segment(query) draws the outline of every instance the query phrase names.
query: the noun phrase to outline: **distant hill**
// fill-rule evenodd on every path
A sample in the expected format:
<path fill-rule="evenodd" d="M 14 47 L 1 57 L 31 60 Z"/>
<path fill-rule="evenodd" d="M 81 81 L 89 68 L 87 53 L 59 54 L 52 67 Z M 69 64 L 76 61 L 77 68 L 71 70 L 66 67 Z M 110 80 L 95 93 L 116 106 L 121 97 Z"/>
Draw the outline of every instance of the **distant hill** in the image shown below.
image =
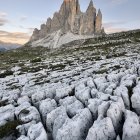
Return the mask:
<path fill-rule="evenodd" d="M 13 43 L 8 43 L 0 41 L 0 51 L 4 51 L 14 49 L 21 47 L 21 45 L 19 44 L 14 43 L 16 44 Z"/>
<path fill-rule="evenodd" d="M 6 49 L 4 48 L 0 48 L 0 52 L 6 51 Z"/>

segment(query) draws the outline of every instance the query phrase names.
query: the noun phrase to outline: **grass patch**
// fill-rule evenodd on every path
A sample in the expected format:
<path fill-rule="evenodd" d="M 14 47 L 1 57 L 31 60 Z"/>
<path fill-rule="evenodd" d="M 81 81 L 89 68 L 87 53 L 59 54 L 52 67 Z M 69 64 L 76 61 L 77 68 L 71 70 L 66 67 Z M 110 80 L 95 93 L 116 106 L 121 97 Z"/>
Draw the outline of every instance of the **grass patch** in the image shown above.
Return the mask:
<path fill-rule="evenodd" d="M 59 64 L 53 65 L 51 63 L 49 68 L 53 70 L 61 70 L 65 68 L 67 66 L 63 64 Z"/>
<path fill-rule="evenodd" d="M 5 78 L 7 76 L 13 75 L 13 72 L 11 70 L 7 70 L 2 73 L 0 73 L 0 78 Z"/>
<path fill-rule="evenodd" d="M 95 71 L 92 73 L 96 74 L 100 74 L 107 73 L 107 69 L 102 69 L 98 71 Z"/>
<path fill-rule="evenodd" d="M 18 133 L 16 129 L 17 126 L 22 124 L 22 122 L 17 120 L 12 121 L 8 122 L 5 124 L 6 125 L 0 127 L 0 138 L 7 137 L 5 136 L 10 136 L 12 134 L 17 135 Z"/>
<path fill-rule="evenodd" d="M 0 102 L 0 107 L 5 106 L 8 104 L 8 99 L 1 101 Z"/>
<path fill-rule="evenodd" d="M 33 59 L 29 62 L 34 63 L 41 62 L 42 61 L 41 58 L 38 57 Z"/>

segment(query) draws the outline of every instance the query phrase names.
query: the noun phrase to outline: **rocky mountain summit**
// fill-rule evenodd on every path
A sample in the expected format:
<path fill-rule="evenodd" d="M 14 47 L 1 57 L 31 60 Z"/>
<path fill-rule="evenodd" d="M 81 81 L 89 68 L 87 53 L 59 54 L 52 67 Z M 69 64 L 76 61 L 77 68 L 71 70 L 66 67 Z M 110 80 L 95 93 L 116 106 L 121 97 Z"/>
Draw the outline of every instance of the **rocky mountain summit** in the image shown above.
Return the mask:
<path fill-rule="evenodd" d="M 79 0 L 64 0 L 59 11 L 60 12 L 55 12 L 53 18 L 48 18 L 46 24 L 42 24 L 40 30 L 36 29 L 35 29 L 31 38 L 29 42 L 30 42 L 31 46 L 42 46 L 52 48 L 59 47 L 63 44 L 67 43 L 71 41 L 76 40 L 83 38 L 86 38 L 93 37 L 93 35 L 101 34 L 104 32 L 102 26 L 102 14 L 99 8 L 98 12 L 97 13 L 96 9 L 93 4 L 93 1 L 91 0 L 87 9 L 85 13 L 81 12 L 80 7 Z"/>

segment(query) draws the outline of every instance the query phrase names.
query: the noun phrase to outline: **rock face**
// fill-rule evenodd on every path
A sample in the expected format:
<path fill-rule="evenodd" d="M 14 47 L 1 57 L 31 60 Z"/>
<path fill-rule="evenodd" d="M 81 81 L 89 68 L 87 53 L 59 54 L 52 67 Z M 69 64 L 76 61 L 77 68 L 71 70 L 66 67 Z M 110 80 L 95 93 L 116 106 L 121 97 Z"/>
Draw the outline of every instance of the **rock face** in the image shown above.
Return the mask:
<path fill-rule="evenodd" d="M 64 0 L 60 9 L 58 12 L 55 12 L 53 18 L 48 18 L 46 24 L 42 24 L 40 28 L 40 30 L 36 29 L 34 31 L 32 36 L 30 40 L 30 42 L 36 41 L 43 38 L 48 38 L 49 35 L 53 33 L 59 31 L 61 31 L 61 36 L 69 32 L 75 35 L 88 35 L 101 34 L 103 30 L 102 29 L 102 14 L 100 10 L 96 14 L 96 9 L 93 4 L 92 0 L 91 0 L 89 5 L 85 13 L 81 12 L 80 7 L 79 0 Z"/>

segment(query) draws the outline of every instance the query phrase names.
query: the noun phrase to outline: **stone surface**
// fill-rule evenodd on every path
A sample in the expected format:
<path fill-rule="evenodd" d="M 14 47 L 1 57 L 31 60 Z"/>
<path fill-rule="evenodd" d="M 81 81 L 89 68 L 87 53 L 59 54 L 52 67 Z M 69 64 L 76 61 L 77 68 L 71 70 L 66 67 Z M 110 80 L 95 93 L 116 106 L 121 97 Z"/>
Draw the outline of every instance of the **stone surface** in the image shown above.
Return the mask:
<path fill-rule="evenodd" d="M 86 105 L 88 101 L 88 99 L 90 99 L 91 98 L 90 93 L 90 88 L 89 87 L 85 87 L 83 86 L 82 88 L 82 85 L 80 85 L 76 87 L 75 90 L 75 94 L 76 98 L 82 102 L 82 103 Z"/>
<path fill-rule="evenodd" d="M 53 139 L 56 140 L 57 138 L 56 139 L 58 131 L 63 125 L 68 118 L 69 120 L 68 114 L 67 116 L 66 110 L 63 110 L 62 113 L 60 113 L 54 121 L 53 128 Z"/>
<path fill-rule="evenodd" d="M 15 120 L 14 119 L 14 111 L 15 109 L 13 105 L 6 105 L 8 106 L 0 107 L 0 126 L 2 126 L 6 124 L 7 122 Z"/>
<path fill-rule="evenodd" d="M 123 128 L 123 133 L 122 140 L 139 140 L 140 136 L 140 128 L 139 117 L 133 112 L 127 110 L 125 114 L 125 122 Z"/>
<path fill-rule="evenodd" d="M 18 133 L 13 133 L 13 138 L 10 134 L 7 139 L 14 140 L 19 138 L 19 140 L 40 139 L 46 139 L 46 133 L 49 140 L 63 139 L 66 140 L 76 140 L 74 139 L 83 140 L 87 139 L 98 140 L 123 140 L 139 140 L 139 114 L 139 99 L 140 80 L 139 76 L 140 56 L 140 48 L 138 44 L 126 45 L 104 47 L 98 47 L 98 48 L 90 46 L 74 46 L 71 48 L 67 48 L 52 50 L 50 51 L 51 55 L 49 55 L 46 51 L 42 53 L 43 58 L 41 63 L 32 63 L 31 61 L 21 61 L 16 64 L 20 66 L 22 62 L 24 67 L 16 70 L 17 65 L 12 68 L 17 73 L 0 79 L 0 129 L 11 123 L 8 122 L 22 120 L 23 124 L 21 123 L 17 124 L 16 129 Z M 25 66 L 27 69 L 38 68 L 37 72 L 32 71 L 24 73 L 23 71 Z M 59 69 L 56 65 L 64 65 L 66 68 Z M 61 51 L 67 55 L 57 55 L 55 54 Z M 40 128 L 37 123 L 42 123 Z M 103 68 L 107 72 L 101 72 Z M 99 55 L 101 58 L 103 60 L 99 60 Z M 107 57 L 107 55 L 112 56 L 114 57 Z M 4 71 L 0 70 L 0 74 Z M 28 132 L 32 132 L 28 136 Z M 53 70 L 51 66 L 55 67 Z M 9 133 L 9 126 L 8 131 Z"/>
<path fill-rule="evenodd" d="M 61 126 L 63 127 L 59 129 L 57 133 L 56 140 L 85 140 L 88 130 L 89 129 L 91 125 L 93 120 L 92 121 L 92 116 L 89 110 L 90 109 L 85 108 L 87 109 L 84 109 L 80 111 L 79 112 L 75 117 L 71 119 L 67 119 L 63 126 Z"/>
<path fill-rule="evenodd" d="M 110 106 L 107 112 L 107 117 L 110 117 L 112 121 L 115 131 L 117 134 L 121 132 L 122 131 L 123 117 L 123 108 L 119 106 L 119 103 L 117 102 L 112 102 L 110 105 Z"/>
<path fill-rule="evenodd" d="M 86 140 L 114 140 L 116 138 L 116 134 L 111 120 L 109 117 L 107 117 L 103 119 L 97 119 L 99 120 L 95 121 L 93 125 L 89 130 Z"/>
<path fill-rule="evenodd" d="M 48 140 L 48 137 L 46 132 L 42 124 L 42 123 L 39 122 L 39 123 L 31 125 L 28 131 L 27 137 L 28 136 L 30 140 Z"/>
<path fill-rule="evenodd" d="M 43 100 L 40 102 L 39 109 L 40 112 L 44 123 L 45 123 L 48 112 L 49 114 L 52 110 L 56 109 L 57 105 L 56 101 L 53 99 L 48 99 L 50 98 Z"/>
<path fill-rule="evenodd" d="M 65 107 L 61 107 L 63 106 L 59 107 L 52 111 L 47 115 L 46 122 L 47 129 L 49 133 L 52 133 L 53 132 L 53 128 L 57 126 L 54 126 L 54 122 L 57 123 L 55 121 L 58 117 L 60 115 L 66 116 L 66 111 Z"/>
<path fill-rule="evenodd" d="M 132 106 L 136 112 L 140 115 L 140 101 L 139 103 L 140 99 L 140 81 L 135 88 L 133 90 L 133 94 L 131 98 Z"/>
<path fill-rule="evenodd" d="M 130 109 L 130 102 L 129 98 L 128 89 L 124 86 L 123 85 L 118 87 L 117 87 L 114 92 L 114 95 L 117 96 L 122 97 L 123 100 L 125 105 L 126 109 Z"/>

